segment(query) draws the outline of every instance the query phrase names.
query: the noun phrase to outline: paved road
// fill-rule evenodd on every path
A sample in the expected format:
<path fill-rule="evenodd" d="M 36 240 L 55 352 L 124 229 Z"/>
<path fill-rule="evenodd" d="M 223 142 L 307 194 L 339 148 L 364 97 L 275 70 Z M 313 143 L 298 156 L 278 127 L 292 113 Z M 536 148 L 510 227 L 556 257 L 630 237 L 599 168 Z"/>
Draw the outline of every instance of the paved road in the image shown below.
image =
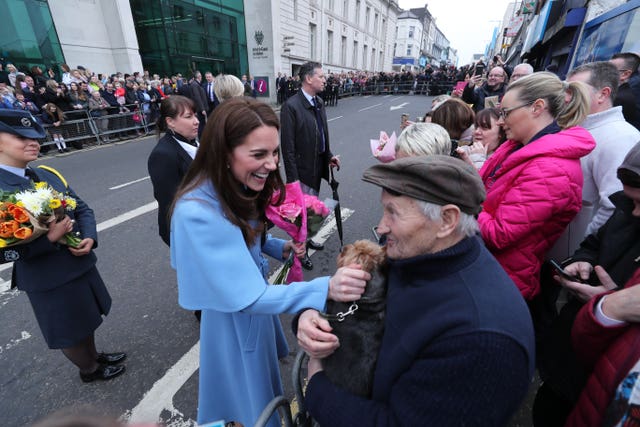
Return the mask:
<path fill-rule="evenodd" d="M 48 350 L 41 336 L 25 294 L 7 290 L 10 271 L 7 265 L 0 265 L 0 401 L 3 426 L 25 426 L 54 411 L 71 406 L 90 405 L 98 412 L 138 420 L 162 420 L 168 427 L 195 426 L 197 394 L 198 326 L 193 314 L 178 307 L 175 275 L 169 264 L 168 250 L 157 236 L 156 207 L 146 169 L 146 160 L 156 141 L 155 136 L 39 160 L 61 171 L 73 187 L 94 210 L 99 227 L 98 267 L 113 297 L 112 311 L 97 332 L 96 338 L 100 351 L 128 351 L 127 373 L 111 382 L 82 384 L 76 370 L 59 351 Z M 379 189 L 360 180 L 363 169 L 376 163 L 370 154 L 369 139 L 378 137 L 379 130 L 398 131 L 401 113 L 408 113 L 411 118 L 422 115 L 429 109 L 431 98 L 419 96 L 371 96 L 342 99 L 338 106 L 327 108 L 333 152 L 341 155 L 343 168 L 337 174 L 342 205 L 345 209 L 345 242 L 372 237 L 371 228 L 379 219 Z M 334 272 L 339 243 L 333 226 L 328 225 L 323 232 L 327 249 L 311 255 L 316 267 L 312 272 L 304 272 L 307 279 Z M 292 355 L 282 361 L 282 373 L 287 397 L 292 398 L 290 372 L 293 360 Z M 290 316 L 283 315 L 284 330 L 289 331 Z M 297 350 L 294 338 L 288 334 L 292 354 Z M 321 198 L 330 196 L 328 185 L 323 184 Z M 512 424 L 526 426 L 526 407 L 521 418 L 525 421 Z"/>

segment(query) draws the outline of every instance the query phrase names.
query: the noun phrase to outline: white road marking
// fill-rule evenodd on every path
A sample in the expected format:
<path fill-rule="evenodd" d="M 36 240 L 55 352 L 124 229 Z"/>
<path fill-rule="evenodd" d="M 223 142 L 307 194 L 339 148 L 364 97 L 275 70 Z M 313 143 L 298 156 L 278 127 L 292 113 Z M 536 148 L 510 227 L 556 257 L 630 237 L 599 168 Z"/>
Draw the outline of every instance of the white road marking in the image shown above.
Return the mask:
<path fill-rule="evenodd" d="M 368 110 L 376 107 L 382 105 L 382 103 L 379 103 L 374 105 L 358 110 L 360 112 Z"/>
<path fill-rule="evenodd" d="M 21 333 L 21 337 L 19 338 L 10 340 L 10 342 L 3 347 L 0 347 L 0 354 L 6 351 L 15 346 L 21 342 L 31 338 L 31 334 L 30 334 L 26 331 L 22 331 Z"/>
<path fill-rule="evenodd" d="M 194 425 L 191 419 L 180 421 L 173 418 L 178 413 L 173 405 L 173 397 L 199 367 L 199 352 L 200 346 L 199 341 L 173 366 L 169 369 L 163 377 L 158 380 L 135 407 L 121 416 L 122 420 L 130 423 L 155 422 L 165 422 L 159 418 L 161 413 L 166 410 L 172 412 L 172 420 L 170 425 L 176 427 L 185 427 Z M 337 226 L 334 213 L 331 213 L 314 238 L 316 242 L 322 244 L 337 230 Z M 346 208 L 341 208 L 341 215 L 344 222 L 353 214 L 353 210 Z M 269 283 L 273 283 L 273 281 L 283 267 L 279 267 L 269 278 Z M 310 250 L 308 254 L 312 255 L 316 251 Z"/>
<path fill-rule="evenodd" d="M 100 232 L 123 223 L 136 217 L 147 213 L 157 209 L 158 207 L 157 200 L 130 211 L 124 213 L 115 217 L 97 224 L 97 231 Z M 0 281 L 0 294 L 10 290 L 11 281 L 10 279 L 6 281 Z M 0 273 L 13 267 L 13 263 L 8 263 L 0 265 Z"/>
<path fill-rule="evenodd" d="M 408 102 L 404 102 L 404 103 L 394 106 L 390 106 L 390 111 L 394 111 L 395 110 L 400 109 L 409 104 Z"/>
<path fill-rule="evenodd" d="M 327 120 L 327 122 L 330 122 L 341 118 L 344 116 L 338 116 Z"/>
<path fill-rule="evenodd" d="M 142 178 L 128 182 L 112 187 L 109 188 L 109 190 L 114 190 L 118 189 L 137 183 L 145 180 L 150 179 L 150 176 L 147 176 Z"/>

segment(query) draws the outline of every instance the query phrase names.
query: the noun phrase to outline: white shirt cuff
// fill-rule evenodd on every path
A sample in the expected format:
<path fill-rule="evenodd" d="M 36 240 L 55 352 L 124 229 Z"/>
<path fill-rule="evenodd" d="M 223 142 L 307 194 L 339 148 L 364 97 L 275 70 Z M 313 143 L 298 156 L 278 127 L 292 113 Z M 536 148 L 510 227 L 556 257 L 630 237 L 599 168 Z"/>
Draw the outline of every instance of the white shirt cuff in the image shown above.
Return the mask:
<path fill-rule="evenodd" d="M 605 315 L 602 309 L 602 305 L 607 296 L 605 295 L 600 299 L 595 308 L 595 314 L 596 319 L 602 326 L 609 327 L 619 326 L 626 325 L 626 322 L 611 318 Z"/>

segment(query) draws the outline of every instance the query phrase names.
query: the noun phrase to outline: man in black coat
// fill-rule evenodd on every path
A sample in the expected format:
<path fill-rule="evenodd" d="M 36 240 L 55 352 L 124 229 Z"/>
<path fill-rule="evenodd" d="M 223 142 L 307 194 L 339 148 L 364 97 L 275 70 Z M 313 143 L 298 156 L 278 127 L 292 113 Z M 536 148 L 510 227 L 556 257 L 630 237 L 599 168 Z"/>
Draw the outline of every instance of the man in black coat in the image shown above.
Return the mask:
<path fill-rule="evenodd" d="M 612 56 L 610 62 L 614 64 L 618 70 L 619 74 L 619 86 L 617 94 L 614 101 L 614 106 L 622 106 L 624 119 L 628 122 L 640 130 L 640 100 L 636 97 L 630 84 L 631 77 L 636 74 L 640 63 L 640 56 L 633 53 L 619 53 Z"/>
<path fill-rule="evenodd" d="M 479 86 L 482 80 L 482 74 L 474 74 L 470 79 L 462 94 L 462 100 L 473 105 L 473 109 L 477 113 L 483 109 L 492 105 L 485 105 L 489 101 L 496 106 L 501 100 L 504 94 L 506 87 L 506 72 L 502 67 L 496 66 L 490 70 L 485 83 Z"/>
<path fill-rule="evenodd" d="M 322 179 L 329 180 L 329 167 L 340 167 L 339 157 L 333 155 L 330 149 L 328 126 L 324 105 L 318 95 L 325 89 L 326 80 L 321 64 L 314 62 L 307 62 L 300 67 L 299 74 L 302 86 L 298 92 L 286 101 L 281 110 L 281 146 L 287 182 L 300 181 L 303 192 L 318 196 Z M 301 264 L 307 269 L 312 269 L 313 265 L 307 255 Z M 309 247 L 320 250 L 324 247 L 309 240 Z"/>
<path fill-rule="evenodd" d="M 214 90 L 215 84 L 215 78 L 211 72 L 205 72 L 205 81 L 202 82 L 202 86 L 205 92 L 207 101 L 208 109 L 208 115 L 210 115 L 219 103 L 219 101 L 216 95 Z"/>
<path fill-rule="evenodd" d="M 201 84 L 202 80 L 202 74 L 196 70 L 188 84 L 181 85 L 179 89 L 179 94 L 188 97 L 194 102 L 199 123 L 198 137 L 200 137 L 206 123 L 208 106 L 207 97 L 204 89 Z"/>

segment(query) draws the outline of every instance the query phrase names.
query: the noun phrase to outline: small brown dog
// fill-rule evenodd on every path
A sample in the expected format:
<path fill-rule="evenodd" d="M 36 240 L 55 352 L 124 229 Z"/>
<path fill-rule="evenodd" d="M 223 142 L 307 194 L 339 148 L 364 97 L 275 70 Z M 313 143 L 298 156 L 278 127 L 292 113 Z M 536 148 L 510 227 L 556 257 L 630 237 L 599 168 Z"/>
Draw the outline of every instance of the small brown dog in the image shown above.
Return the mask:
<path fill-rule="evenodd" d="M 350 303 L 328 301 L 326 318 L 330 321 L 334 333 L 340 339 L 340 347 L 322 362 L 325 373 L 333 383 L 355 394 L 365 397 L 371 397 L 374 370 L 384 330 L 384 319 L 386 304 L 386 253 L 384 248 L 369 240 L 360 240 L 344 247 L 337 260 L 338 268 L 355 263 L 359 264 L 372 275 L 360 300 Z"/>

